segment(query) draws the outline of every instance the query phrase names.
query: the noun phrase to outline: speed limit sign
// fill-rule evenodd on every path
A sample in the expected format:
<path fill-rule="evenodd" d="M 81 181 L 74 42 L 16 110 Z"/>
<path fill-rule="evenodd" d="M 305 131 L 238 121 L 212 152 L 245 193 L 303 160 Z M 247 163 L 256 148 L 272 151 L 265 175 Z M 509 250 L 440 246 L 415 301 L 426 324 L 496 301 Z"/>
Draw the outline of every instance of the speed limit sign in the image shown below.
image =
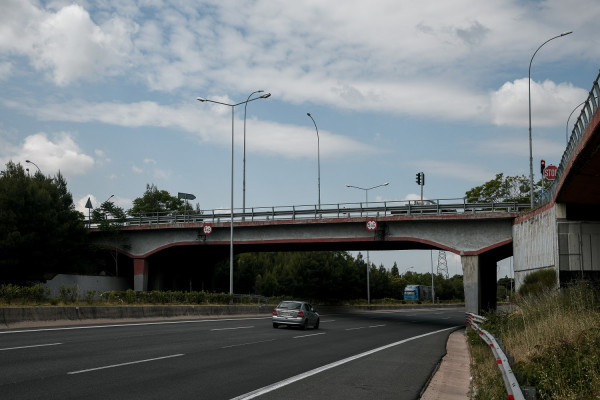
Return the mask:
<path fill-rule="evenodd" d="M 368 231 L 375 231 L 377 228 L 377 221 L 374 219 L 368 219 L 366 222 L 366 227 Z"/>
<path fill-rule="evenodd" d="M 203 233 L 206 235 L 208 235 L 212 233 L 212 225 L 210 224 L 204 224 L 203 227 Z"/>

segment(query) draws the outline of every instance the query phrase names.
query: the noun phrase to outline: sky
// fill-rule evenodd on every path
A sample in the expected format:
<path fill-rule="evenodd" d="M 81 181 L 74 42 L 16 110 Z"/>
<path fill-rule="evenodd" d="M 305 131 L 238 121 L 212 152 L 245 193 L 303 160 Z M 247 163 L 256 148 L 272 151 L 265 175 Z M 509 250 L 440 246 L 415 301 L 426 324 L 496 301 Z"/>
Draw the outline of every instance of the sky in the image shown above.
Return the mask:
<path fill-rule="evenodd" d="M 390 182 L 385 186 L 368 191 L 369 202 L 419 199 L 421 190 L 415 181 L 416 172 L 425 172 L 425 199 L 459 199 L 500 172 L 509 175 L 529 175 L 528 106 L 528 72 L 532 56 L 531 81 L 532 145 L 535 179 L 539 179 L 539 160 L 558 165 L 577 114 L 569 115 L 587 97 L 600 67 L 600 4 L 597 0 L 547 1 L 500 0 L 410 1 L 401 0 L 257 1 L 121 0 L 83 1 L 3 0 L 0 11 L 0 162 L 3 168 L 10 160 L 34 171 L 33 161 L 46 176 L 62 172 L 78 209 L 86 214 L 85 203 L 89 197 L 95 207 L 108 198 L 127 210 L 150 183 L 176 197 L 178 192 L 193 194 L 201 209 L 229 209 L 231 198 L 232 108 L 195 100 L 200 97 L 233 105 L 268 92 L 272 96 L 234 107 L 234 208 L 280 206 L 363 202 L 366 192 L 345 185 L 367 188 Z M 370 252 L 371 262 L 390 268 L 396 262 L 400 271 L 427 272 L 437 267 L 438 251 Z M 446 252 L 449 274 L 461 273 L 459 256 Z M 499 277 L 510 275 L 511 259 L 499 263 Z M 244 164 L 244 113 L 246 117 L 246 155 Z M 542 45 L 547 40 L 568 31 L 574 32 Z"/>

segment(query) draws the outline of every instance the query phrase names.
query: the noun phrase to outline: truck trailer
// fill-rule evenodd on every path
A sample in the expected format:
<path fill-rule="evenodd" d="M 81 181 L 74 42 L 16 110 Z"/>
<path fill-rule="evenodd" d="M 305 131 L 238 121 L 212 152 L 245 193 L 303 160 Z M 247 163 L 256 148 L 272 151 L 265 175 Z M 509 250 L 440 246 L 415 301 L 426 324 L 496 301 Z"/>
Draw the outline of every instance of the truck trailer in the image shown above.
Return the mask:
<path fill-rule="evenodd" d="M 404 292 L 404 300 L 417 301 L 432 300 L 432 295 L 433 291 L 431 286 L 417 285 L 406 285 Z"/>

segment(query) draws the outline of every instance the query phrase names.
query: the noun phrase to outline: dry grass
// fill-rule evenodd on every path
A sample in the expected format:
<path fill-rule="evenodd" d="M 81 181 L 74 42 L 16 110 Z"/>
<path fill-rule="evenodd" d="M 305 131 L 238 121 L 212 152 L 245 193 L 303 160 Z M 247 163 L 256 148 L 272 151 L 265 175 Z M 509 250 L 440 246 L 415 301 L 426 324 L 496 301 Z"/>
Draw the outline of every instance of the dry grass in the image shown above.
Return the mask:
<path fill-rule="evenodd" d="M 509 353 L 515 360 L 514 370 L 519 376 L 520 385 L 531 385 L 537 388 L 539 399 L 600 399 L 600 296 L 597 290 L 586 284 L 581 284 L 559 291 L 546 291 L 538 295 L 524 297 L 518 301 L 517 310 L 509 314 L 501 315 L 492 315 L 484 327 L 497 337 L 501 338 Z"/>
<path fill-rule="evenodd" d="M 507 398 L 507 393 L 503 381 L 502 376 L 492 352 L 489 347 L 479 336 L 477 332 L 469 327 L 467 333 L 471 358 L 472 388 L 472 393 L 471 398 L 478 400 L 490 400 L 503 399 Z"/>

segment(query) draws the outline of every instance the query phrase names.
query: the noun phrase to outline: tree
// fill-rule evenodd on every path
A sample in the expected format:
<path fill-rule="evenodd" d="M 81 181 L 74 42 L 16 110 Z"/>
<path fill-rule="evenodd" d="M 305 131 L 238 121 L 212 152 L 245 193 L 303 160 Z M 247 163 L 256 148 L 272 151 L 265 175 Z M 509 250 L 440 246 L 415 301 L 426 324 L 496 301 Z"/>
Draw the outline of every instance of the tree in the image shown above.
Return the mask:
<path fill-rule="evenodd" d="M 101 204 L 101 206 L 92 211 L 92 223 L 96 225 L 99 230 L 102 231 L 106 239 L 112 243 L 111 248 L 114 248 L 114 255 L 112 255 L 115 262 L 115 275 L 119 276 L 118 267 L 118 247 L 128 247 L 127 243 L 123 242 L 120 232 L 126 220 L 126 213 L 122 208 L 117 206 L 111 201 L 107 200 Z"/>
<path fill-rule="evenodd" d="M 148 214 L 160 212 L 178 211 L 191 210 L 191 207 L 181 199 L 170 195 L 167 191 L 158 189 L 154 184 L 147 184 L 145 194 L 141 197 L 133 200 L 133 207 L 127 212 L 130 214 Z"/>
<path fill-rule="evenodd" d="M 72 197 L 67 188 L 67 183 L 59 171 L 55 178 L 46 177 L 39 171 L 31 178 L 20 164 L 14 164 L 11 160 L 0 174 L 0 280 L 22 283 L 34 280 L 43 280 L 45 275 L 78 271 L 84 262 L 87 248 L 87 232 L 85 227 L 83 214 L 75 210 Z"/>
<path fill-rule="evenodd" d="M 466 192 L 465 195 L 468 202 L 514 202 L 525 203 L 529 202 L 529 181 L 524 175 L 520 176 L 510 176 L 504 177 L 504 173 L 497 173 L 495 178 Z"/>

